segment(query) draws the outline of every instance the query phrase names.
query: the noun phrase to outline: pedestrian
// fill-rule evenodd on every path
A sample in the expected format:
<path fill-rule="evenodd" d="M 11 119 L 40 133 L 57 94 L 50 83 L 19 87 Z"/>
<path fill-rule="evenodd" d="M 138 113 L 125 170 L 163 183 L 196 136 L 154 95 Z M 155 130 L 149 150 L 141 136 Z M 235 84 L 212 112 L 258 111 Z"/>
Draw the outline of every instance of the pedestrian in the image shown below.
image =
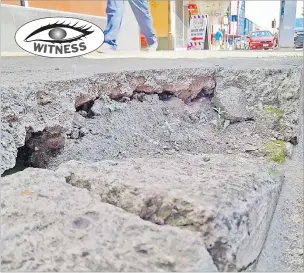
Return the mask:
<path fill-rule="evenodd" d="M 216 49 L 219 50 L 220 48 L 221 43 L 223 36 L 222 31 L 221 33 L 220 29 L 216 32 L 215 37 Z"/>
<path fill-rule="evenodd" d="M 124 11 L 125 0 L 107 0 L 107 6 L 106 10 L 107 16 L 107 25 L 105 31 L 104 29 L 105 39 L 104 43 L 97 52 L 102 52 L 113 51 L 117 50 L 117 38 L 118 38 L 122 22 Z M 148 0 L 128 0 L 137 21 L 139 25 L 141 31 L 145 37 L 147 42 L 149 46 L 147 51 L 156 51 L 158 47 L 158 43 L 156 33 L 154 27 L 149 5 Z"/>

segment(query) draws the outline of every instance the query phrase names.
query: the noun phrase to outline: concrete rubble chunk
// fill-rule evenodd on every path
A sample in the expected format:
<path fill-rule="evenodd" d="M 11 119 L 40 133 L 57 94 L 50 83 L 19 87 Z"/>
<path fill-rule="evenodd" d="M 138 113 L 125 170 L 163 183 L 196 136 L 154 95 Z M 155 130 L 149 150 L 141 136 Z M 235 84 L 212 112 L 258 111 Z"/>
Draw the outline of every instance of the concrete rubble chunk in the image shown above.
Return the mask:
<path fill-rule="evenodd" d="M 6 271 L 106 271 L 118 272 L 123 271 L 144 272 L 148 271 L 213 272 L 218 271 L 204 245 L 203 239 L 200 233 L 167 226 L 158 226 L 111 205 L 99 202 L 92 198 L 87 190 L 73 187 L 67 183 L 64 177 L 52 171 L 30 168 L 2 179 L 1 184 L 2 207 L 1 212 L 2 221 L 1 230 L 1 257 L 2 261 L 1 270 Z"/>
<path fill-rule="evenodd" d="M 214 95 L 213 102 L 217 108 L 222 114 L 222 116 L 232 122 L 236 122 L 246 120 L 253 118 L 253 114 L 248 111 L 248 104 L 245 95 L 241 89 L 234 87 L 229 87 L 224 89 L 217 89 Z"/>
<path fill-rule="evenodd" d="M 298 110 L 300 106 L 300 96 L 302 88 L 301 83 L 303 76 L 303 69 L 299 67 L 296 70 L 292 69 L 271 69 L 273 68 L 246 69 L 240 70 L 236 69 L 228 71 L 224 69 L 216 74 L 216 93 L 221 94 L 223 91 L 225 95 L 228 90 L 235 90 L 236 93 L 240 94 L 242 99 L 232 98 L 231 107 L 236 100 L 236 102 L 246 101 L 248 111 L 255 121 L 257 130 L 261 134 L 268 135 L 285 141 L 296 142 L 294 140 L 299 133 L 298 131 L 299 115 Z M 243 109 L 238 102 L 236 109 Z M 224 97 L 225 100 L 229 106 L 228 97 Z M 239 113 L 246 113 L 244 110 Z"/>
<path fill-rule="evenodd" d="M 49 161 L 52 156 L 56 156 L 64 147 L 66 139 L 66 133 L 65 129 L 59 126 L 55 126 L 47 128 L 41 132 L 30 134 L 31 135 L 27 141 L 26 140 L 25 146 L 31 150 L 30 160 L 32 167 L 39 167 L 43 168 L 46 167 Z"/>
<path fill-rule="evenodd" d="M 85 117 L 84 117 L 80 114 L 76 112 L 74 116 L 73 123 L 73 127 L 80 128 L 84 127 L 86 123 L 86 121 Z"/>
<path fill-rule="evenodd" d="M 95 98 L 91 96 L 90 95 L 81 93 L 81 94 L 78 95 L 75 100 L 75 108 L 77 109 L 83 105 L 93 100 Z"/>
<path fill-rule="evenodd" d="M 215 264 L 220 271 L 237 271 L 245 268 L 256 260 L 263 246 L 284 178 L 275 166 L 269 165 L 261 158 L 246 158 L 236 155 L 208 155 L 208 161 L 205 155 L 192 155 L 180 153 L 179 155 L 164 156 L 156 158 L 149 157 L 116 161 L 103 161 L 95 163 L 88 163 L 73 161 L 62 164 L 56 172 L 64 176 L 71 185 L 90 190 L 93 195 L 101 201 L 112 204 L 134 214 L 138 215 L 143 219 L 157 224 L 174 226 L 202 233 L 207 248 L 212 257 Z"/>
<path fill-rule="evenodd" d="M 182 83 L 181 84 L 180 80 L 174 83 L 168 84 L 166 84 L 161 88 L 165 91 L 169 92 L 173 94 L 177 97 L 181 99 L 185 102 L 189 102 L 193 100 L 202 92 L 209 95 L 212 94 L 214 89 L 216 85 L 214 78 L 211 76 L 197 76 L 199 77 L 194 77 L 188 84 Z"/>
<path fill-rule="evenodd" d="M 1 125 L 1 166 L 0 170 L 2 174 L 4 171 L 14 167 L 16 162 L 17 153 L 17 149 L 15 141 L 12 134 L 11 133 L 9 125 L 5 123 Z"/>

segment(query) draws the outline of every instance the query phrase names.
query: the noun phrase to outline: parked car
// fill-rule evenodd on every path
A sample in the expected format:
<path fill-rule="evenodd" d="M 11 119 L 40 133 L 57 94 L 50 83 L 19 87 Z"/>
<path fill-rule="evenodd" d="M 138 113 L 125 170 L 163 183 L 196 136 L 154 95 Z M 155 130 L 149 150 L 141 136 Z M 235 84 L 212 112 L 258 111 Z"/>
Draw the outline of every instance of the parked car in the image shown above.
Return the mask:
<path fill-rule="evenodd" d="M 239 50 L 249 50 L 250 45 L 249 41 L 250 40 L 246 38 L 248 37 L 243 36 L 239 38 L 236 38 L 235 40 L 234 49 Z"/>
<path fill-rule="evenodd" d="M 239 38 L 235 38 L 234 41 L 234 49 L 240 49 L 241 45 L 240 46 L 241 42 L 241 39 Z"/>
<path fill-rule="evenodd" d="M 302 35 L 304 35 L 304 19 L 303 17 L 301 18 L 296 18 L 295 31 L 295 36 Z"/>
<path fill-rule="evenodd" d="M 272 49 L 276 47 L 276 38 L 270 31 L 264 30 L 260 30 L 258 31 L 254 31 L 250 33 L 247 37 L 249 40 L 250 45 L 250 49 L 266 49 L 264 50 Z"/>
<path fill-rule="evenodd" d="M 302 35 L 298 35 L 295 39 L 295 48 L 303 48 L 303 44 L 304 36 L 302 33 Z"/>

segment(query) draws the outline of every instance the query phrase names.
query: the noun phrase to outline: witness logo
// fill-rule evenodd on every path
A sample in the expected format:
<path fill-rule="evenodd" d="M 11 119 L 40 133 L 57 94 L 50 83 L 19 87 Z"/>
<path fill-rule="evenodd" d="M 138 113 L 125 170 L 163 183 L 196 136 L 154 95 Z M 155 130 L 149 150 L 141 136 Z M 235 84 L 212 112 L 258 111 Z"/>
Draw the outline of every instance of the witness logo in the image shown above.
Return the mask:
<path fill-rule="evenodd" d="M 45 18 L 32 21 L 24 25 L 16 31 L 15 39 L 18 46 L 30 53 L 41 56 L 55 58 L 64 58 L 80 56 L 90 53 L 100 47 L 104 41 L 104 33 L 99 27 L 89 22 L 75 18 L 61 17 L 54 17 L 50 18 Z"/>

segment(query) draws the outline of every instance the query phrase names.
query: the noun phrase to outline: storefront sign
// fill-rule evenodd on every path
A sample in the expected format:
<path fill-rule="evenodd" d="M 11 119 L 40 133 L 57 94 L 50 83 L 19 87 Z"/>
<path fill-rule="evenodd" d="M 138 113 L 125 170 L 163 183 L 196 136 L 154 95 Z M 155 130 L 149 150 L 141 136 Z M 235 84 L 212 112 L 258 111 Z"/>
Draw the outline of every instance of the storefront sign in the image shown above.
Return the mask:
<path fill-rule="evenodd" d="M 200 50 L 205 49 L 206 42 L 209 43 L 209 31 L 207 31 L 209 28 L 208 16 L 206 15 L 192 15 L 190 19 L 189 41 L 188 44 L 187 49 L 190 50 Z"/>

